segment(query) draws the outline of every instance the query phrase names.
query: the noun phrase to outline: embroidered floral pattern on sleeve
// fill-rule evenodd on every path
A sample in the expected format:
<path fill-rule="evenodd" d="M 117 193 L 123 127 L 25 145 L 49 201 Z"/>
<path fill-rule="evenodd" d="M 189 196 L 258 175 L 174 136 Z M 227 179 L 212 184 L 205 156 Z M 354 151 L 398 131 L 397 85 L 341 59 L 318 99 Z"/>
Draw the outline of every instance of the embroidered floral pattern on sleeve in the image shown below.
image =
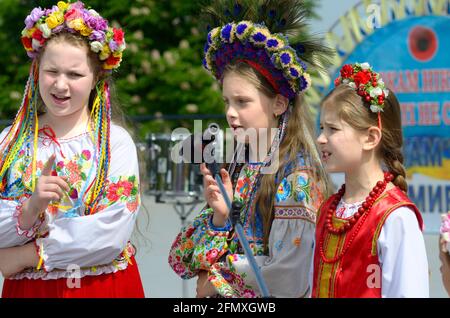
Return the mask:
<path fill-rule="evenodd" d="M 103 193 L 103 197 L 98 207 L 97 212 L 101 211 L 115 203 L 120 202 L 126 203 L 126 208 L 131 212 L 135 212 L 139 205 L 139 195 L 138 184 L 136 176 L 132 176 L 126 177 L 120 176 L 122 177 L 112 177 L 111 180 L 107 181 L 106 188 Z"/>
<path fill-rule="evenodd" d="M 284 178 L 281 182 L 277 191 L 276 196 L 276 202 L 278 203 L 292 199 L 299 203 L 303 202 L 307 204 L 311 201 L 311 186 L 309 178 L 306 173 L 296 174 L 295 177 Z"/>

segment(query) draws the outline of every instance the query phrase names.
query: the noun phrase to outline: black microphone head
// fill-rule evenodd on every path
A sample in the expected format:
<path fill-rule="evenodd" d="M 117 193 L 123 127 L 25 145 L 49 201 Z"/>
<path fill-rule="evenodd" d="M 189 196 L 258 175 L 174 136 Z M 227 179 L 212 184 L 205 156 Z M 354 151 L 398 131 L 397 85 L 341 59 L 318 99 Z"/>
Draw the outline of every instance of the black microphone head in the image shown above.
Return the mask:
<path fill-rule="evenodd" d="M 198 164 L 203 163 L 210 163 L 218 161 L 216 148 L 218 147 L 217 141 L 217 137 L 220 132 L 220 127 L 216 124 L 212 124 L 202 133 L 196 133 L 190 135 L 182 141 L 179 153 L 185 163 L 194 163 Z"/>

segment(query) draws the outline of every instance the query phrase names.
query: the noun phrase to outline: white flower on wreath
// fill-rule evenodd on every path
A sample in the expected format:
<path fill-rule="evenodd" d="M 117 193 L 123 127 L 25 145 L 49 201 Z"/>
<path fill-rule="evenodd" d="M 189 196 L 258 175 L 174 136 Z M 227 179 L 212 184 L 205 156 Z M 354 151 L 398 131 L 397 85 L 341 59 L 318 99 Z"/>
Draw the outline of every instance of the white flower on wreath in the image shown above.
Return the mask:
<path fill-rule="evenodd" d="M 39 41 L 35 39 L 32 39 L 32 46 L 33 50 L 37 51 L 38 50 L 41 48 L 41 45 Z"/>
<path fill-rule="evenodd" d="M 39 29 L 42 33 L 44 38 L 49 38 L 51 35 L 51 30 L 46 23 L 44 23 L 39 26 Z"/>
<path fill-rule="evenodd" d="M 351 82 L 347 84 L 351 87 L 351 88 L 356 89 L 356 84 L 353 82 Z"/>
<path fill-rule="evenodd" d="M 90 9 L 89 11 L 88 9 L 89 14 L 92 16 L 96 17 L 100 17 L 100 14 L 96 11 L 94 9 Z"/>
<path fill-rule="evenodd" d="M 389 94 L 389 90 L 385 89 L 383 90 L 385 97 L 386 98 L 387 98 Z"/>
<path fill-rule="evenodd" d="M 370 106 L 370 110 L 375 113 L 377 113 L 383 111 L 383 109 L 377 105 L 373 105 L 373 104 Z"/>
<path fill-rule="evenodd" d="M 381 95 L 382 95 L 383 92 L 381 88 L 379 87 L 377 87 L 370 90 L 370 95 L 372 98 L 377 97 Z"/>
<path fill-rule="evenodd" d="M 97 53 L 101 51 L 102 51 L 103 47 L 103 44 L 98 41 L 94 41 L 90 43 L 91 49 L 93 52 Z"/>
<path fill-rule="evenodd" d="M 369 63 L 365 62 L 365 63 L 360 64 L 361 68 L 364 70 L 370 69 L 371 68 Z"/>

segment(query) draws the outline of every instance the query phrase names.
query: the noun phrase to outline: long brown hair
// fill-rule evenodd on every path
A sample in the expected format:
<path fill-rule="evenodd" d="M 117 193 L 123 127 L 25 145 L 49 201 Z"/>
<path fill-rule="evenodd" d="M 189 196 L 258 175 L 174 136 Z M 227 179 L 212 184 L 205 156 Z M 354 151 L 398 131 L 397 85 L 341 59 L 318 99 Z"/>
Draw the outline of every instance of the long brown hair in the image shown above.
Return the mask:
<path fill-rule="evenodd" d="M 406 171 L 403 165 L 404 159 L 402 151 L 403 140 L 401 120 L 401 111 L 399 103 L 393 92 L 390 89 L 388 96 L 385 100 L 384 108 L 381 114 L 382 137 L 377 150 L 377 154 L 387 168 L 395 177 L 393 183 L 407 193 Z M 332 107 L 336 110 L 339 117 L 355 129 L 362 131 L 374 126 L 378 126 L 378 114 L 371 111 L 367 102 L 363 101 L 353 88 L 348 85 L 341 84 L 329 93 L 322 103 L 322 107 Z"/>
<path fill-rule="evenodd" d="M 112 109 L 112 116 L 111 121 L 120 126 L 126 127 L 124 114 L 118 103 L 115 86 L 110 73 L 104 71 L 102 66 L 103 62 L 99 59 L 99 55 L 91 50 L 87 41 L 86 38 L 78 34 L 75 34 L 63 31 L 52 36 L 46 43 L 38 57 L 37 56 L 38 65 L 40 65 L 40 60 L 44 53 L 47 46 L 52 42 L 59 43 L 63 42 L 85 49 L 88 55 L 88 61 L 93 72 L 97 84 L 103 80 L 108 83 L 110 90 L 110 102 Z M 38 114 L 41 115 L 45 113 L 45 105 L 39 93 L 38 95 Z M 94 100 L 97 96 L 97 91 L 95 87 L 90 94 L 88 107 L 91 111 Z"/>
<path fill-rule="evenodd" d="M 329 192 L 329 178 L 322 165 L 315 141 L 314 126 L 312 117 L 309 109 L 305 103 L 302 96 L 297 96 L 294 101 L 290 102 L 293 107 L 292 111 L 288 120 L 286 134 L 280 144 L 279 153 L 279 160 L 277 172 L 283 171 L 288 163 L 297 162 L 297 153 L 302 153 L 307 164 L 311 166 L 315 178 L 314 182 L 318 187 L 320 192 L 324 195 L 328 196 Z M 273 206 L 276 192 L 280 184 L 276 184 L 276 173 L 262 175 L 261 182 L 255 202 L 250 203 L 258 207 L 263 220 L 264 248 L 267 252 L 268 241 L 274 215 L 274 211 Z M 223 76 L 232 73 L 236 74 L 245 78 L 251 83 L 260 91 L 268 97 L 274 99 L 277 95 L 274 89 L 262 75 L 246 63 L 243 62 L 229 63 L 224 70 Z M 317 207 L 318 205 L 322 202 L 318 202 Z"/>

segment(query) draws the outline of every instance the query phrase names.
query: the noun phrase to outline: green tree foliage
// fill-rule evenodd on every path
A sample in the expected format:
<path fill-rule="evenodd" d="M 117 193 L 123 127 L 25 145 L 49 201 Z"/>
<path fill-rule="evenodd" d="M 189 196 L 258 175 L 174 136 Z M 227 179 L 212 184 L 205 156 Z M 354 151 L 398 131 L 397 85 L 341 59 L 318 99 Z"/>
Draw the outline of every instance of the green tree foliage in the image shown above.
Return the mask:
<path fill-rule="evenodd" d="M 142 136 L 149 131 L 159 132 L 181 126 L 192 128 L 193 119 L 171 121 L 155 120 L 148 122 L 142 122 L 147 116 L 210 114 L 223 114 L 223 105 L 218 84 L 201 66 L 206 30 L 201 27 L 198 16 L 202 4 L 209 1 L 161 0 L 85 0 L 84 4 L 93 8 L 110 21 L 113 26 L 120 26 L 125 30 L 128 47 L 124 54 L 122 65 L 114 75 L 119 101 L 128 117 L 142 121 L 137 126 Z M 23 91 L 28 74 L 30 62 L 20 41 L 20 34 L 24 26 L 24 19 L 34 7 L 49 8 L 57 2 L 48 0 L 0 0 L 0 64 L 0 119 L 12 119 L 21 103 Z M 307 1 L 313 16 L 315 5 L 312 1 Z"/>

